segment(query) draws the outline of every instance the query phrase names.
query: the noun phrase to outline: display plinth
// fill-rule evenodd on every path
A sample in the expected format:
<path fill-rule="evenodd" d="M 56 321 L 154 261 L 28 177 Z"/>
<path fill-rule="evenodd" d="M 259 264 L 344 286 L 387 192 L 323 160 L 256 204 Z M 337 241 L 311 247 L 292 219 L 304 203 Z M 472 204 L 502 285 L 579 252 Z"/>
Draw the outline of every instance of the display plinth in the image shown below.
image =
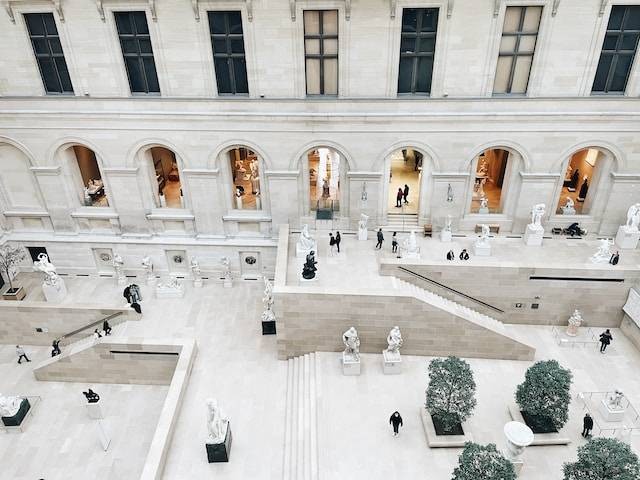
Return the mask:
<path fill-rule="evenodd" d="M 51 285 L 44 283 L 42 285 L 42 289 L 45 297 L 48 302 L 57 303 L 61 302 L 66 296 L 67 292 L 65 284 L 62 278 L 58 277 L 57 285 Z"/>
<path fill-rule="evenodd" d="M 405 259 L 414 259 L 418 260 L 421 258 L 419 252 L 403 252 L 402 254 L 402 258 Z"/>
<path fill-rule="evenodd" d="M 87 413 L 89 417 L 89 418 L 96 419 L 103 419 L 104 417 L 101 408 L 100 404 L 97 402 L 95 403 L 87 403 L 86 406 Z"/>
<path fill-rule="evenodd" d="M 348 376 L 355 376 L 360 375 L 361 367 L 361 363 L 359 358 L 355 359 L 351 356 L 346 355 L 343 351 L 342 359 L 343 369 L 343 375 Z"/>
<path fill-rule="evenodd" d="M 561 207 L 563 216 L 564 215 L 575 215 L 576 213 L 576 211 L 574 207 L 568 207 L 564 206 L 562 207 Z"/>
<path fill-rule="evenodd" d="M 485 214 L 485 215 L 490 213 L 489 208 L 487 207 L 480 207 L 478 211 L 478 214 Z"/>
<path fill-rule="evenodd" d="M 305 257 L 312 251 L 317 252 L 317 242 L 314 242 L 313 246 L 311 248 L 307 249 L 306 249 L 302 247 L 297 243 L 296 244 L 296 257 L 300 258 Z"/>
<path fill-rule="evenodd" d="M 540 227 L 530 224 L 528 224 L 525 232 L 524 239 L 524 243 L 528 246 L 541 246 L 543 241 L 544 229 Z"/>
<path fill-rule="evenodd" d="M 228 277 L 225 277 L 223 281 L 223 287 L 226 288 L 230 288 L 233 286 L 232 281 L 232 279 Z"/>
<path fill-rule="evenodd" d="M 474 253 L 475 255 L 480 256 L 490 256 L 491 254 L 491 245 L 488 243 L 475 243 L 473 247 Z"/>
<path fill-rule="evenodd" d="M 274 335 L 277 333 L 276 330 L 276 322 L 277 321 L 274 320 L 270 321 L 263 321 L 261 322 L 262 326 L 262 334 L 265 335 Z"/>
<path fill-rule="evenodd" d="M 194 287 L 197 288 L 202 288 L 203 286 L 203 280 L 201 279 L 194 279 L 193 284 Z"/>
<path fill-rule="evenodd" d="M 227 423 L 227 429 L 224 442 L 211 444 L 209 443 L 205 443 L 207 455 L 208 463 L 229 462 L 230 453 L 232 442 L 232 435 L 230 425 L 230 423 Z"/>
<path fill-rule="evenodd" d="M 617 233 L 615 240 L 615 244 L 621 249 L 635 249 L 637 246 L 640 239 L 640 231 L 630 229 L 626 226 L 620 226 Z"/>
<path fill-rule="evenodd" d="M 402 360 L 400 354 L 392 354 L 385 350 L 381 353 L 383 354 L 383 372 L 387 375 L 400 374 L 402 370 Z"/>
<path fill-rule="evenodd" d="M 441 242 L 447 243 L 452 241 L 452 232 L 450 231 L 441 230 L 440 235 Z"/>
<path fill-rule="evenodd" d="M 318 277 L 318 276 L 317 272 L 314 277 L 309 279 L 304 278 L 301 273 L 300 277 L 300 281 L 303 282 L 310 282 L 317 281 Z"/>
<path fill-rule="evenodd" d="M 123 275 L 117 277 L 117 284 L 120 286 L 125 285 L 127 281 L 126 277 Z"/>
<path fill-rule="evenodd" d="M 368 230 L 366 229 L 359 229 L 358 232 L 358 240 L 366 241 L 368 237 Z"/>
<path fill-rule="evenodd" d="M 3 424 L 8 427 L 20 426 L 25 417 L 29 411 L 31 407 L 30 402 L 25 397 L 21 402 L 17 413 L 12 416 L 8 417 L 1 417 Z"/>
<path fill-rule="evenodd" d="M 8 300 L 19 301 L 24 299 L 26 295 L 26 292 L 24 288 L 20 286 L 21 287 L 15 287 L 6 291 L 2 296 L 3 300 Z"/>
<path fill-rule="evenodd" d="M 625 413 L 625 409 L 620 408 L 616 409 L 612 409 L 609 405 L 605 399 L 600 401 L 599 409 L 601 414 L 607 422 L 620 422 L 624 419 Z"/>

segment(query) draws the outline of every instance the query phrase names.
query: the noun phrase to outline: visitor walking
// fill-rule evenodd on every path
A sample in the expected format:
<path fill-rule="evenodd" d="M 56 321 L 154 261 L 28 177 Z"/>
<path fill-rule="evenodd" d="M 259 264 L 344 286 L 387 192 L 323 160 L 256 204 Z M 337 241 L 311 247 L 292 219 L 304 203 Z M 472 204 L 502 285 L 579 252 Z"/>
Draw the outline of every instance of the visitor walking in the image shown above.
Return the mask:
<path fill-rule="evenodd" d="M 617 251 L 612 255 L 609 261 L 610 264 L 613 265 L 617 265 L 619 261 L 619 252 Z"/>
<path fill-rule="evenodd" d="M 53 348 L 51 354 L 52 357 L 56 356 L 61 354 L 61 351 L 59 347 L 60 339 L 55 339 L 54 341 L 53 339 L 52 346 Z"/>
<path fill-rule="evenodd" d="M 30 360 L 27 356 L 24 350 L 20 345 L 16 345 L 16 352 L 18 356 L 18 364 L 22 364 L 21 363 L 23 357 L 26 361 L 26 362 L 30 362 Z"/>
<path fill-rule="evenodd" d="M 337 231 L 335 236 L 337 252 L 340 253 L 340 248 L 341 236 L 339 231 Z"/>
<path fill-rule="evenodd" d="M 384 238 L 382 231 L 381 227 L 377 233 L 377 243 L 375 248 L 377 249 L 381 249 L 383 244 Z"/>
<path fill-rule="evenodd" d="M 410 190 L 408 185 L 406 183 L 404 186 L 403 197 L 404 203 L 406 204 L 410 203 L 408 201 L 409 190 Z"/>
<path fill-rule="evenodd" d="M 102 336 L 97 328 L 94 331 L 94 337 L 96 341 L 100 338 L 102 338 Z"/>
<path fill-rule="evenodd" d="M 612 335 L 609 329 L 605 329 L 607 330 L 599 336 L 601 345 L 600 350 L 601 353 L 605 353 L 606 347 L 610 344 L 613 339 Z"/>
<path fill-rule="evenodd" d="M 404 195 L 402 187 L 398 188 L 398 189 L 398 190 L 396 198 L 396 207 L 398 208 L 402 207 L 402 200 Z"/>
<path fill-rule="evenodd" d="M 582 436 L 586 438 L 590 437 L 590 431 L 592 430 L 594 423 L 593 424 L 593 419 L 587 411 L 583 419 L 583 427 Z"/>
<path fill-rule="evenodd" d="M 393 232 L 392 239 L 392 253 L 397 253 L 398 246 L 397 237 L 397 232 Z"/>
<path fill-rule="evenodd" d="M 111 334 L 112 328 L 107 320 L 105 319 L 103 323 L 103 329 L 105 333 L 107 336 Z"/>
<path fill-rule="evenodd" d="M 335 255 L 336 245 L 336 241 L 332 233 L 329 234 L 330 238 L 329 243 L 330 248 L 330 252 L 329 254 L 330 256 L 334 256 Z"/>
<path fill-rule="evenodd" d="M 398 411 L 395 411 L 391 416 L 388 422 L 392 425 L 393 429 L 393 433 L 394 437 L 398 435 L 399 433 L 399 427 L 404 425 L 403 424 L 403 420 Z"/>
<path fill-rule="evenodd" d="M 447 260 L 452 261 L 455 259 L 455 252 L 454 254 L 453 250 L 448 251 L 448 252 L 446 256 Z"/>
<path fill-rule="evenodd" d="M 466 249 L 463 249 L 459 256 L 460 260 L 469 260 L 469 255 Z"/>

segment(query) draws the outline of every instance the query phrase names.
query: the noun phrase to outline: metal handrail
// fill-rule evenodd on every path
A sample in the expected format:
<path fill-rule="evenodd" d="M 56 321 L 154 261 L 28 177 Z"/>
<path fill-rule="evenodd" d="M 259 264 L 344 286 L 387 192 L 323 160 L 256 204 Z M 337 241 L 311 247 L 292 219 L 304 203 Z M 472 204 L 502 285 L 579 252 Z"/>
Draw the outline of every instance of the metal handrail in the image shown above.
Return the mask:
<path fill-rule="evenodd" d="M 70 337 L 79 333 L 85 330 L 96 326 L 102 323 L 107 320 L 109 320 L 123 314 L 123 312 L 117 312 L 99 320 L 93 322 L 80 328 L 65 334 L 58 338 L 61 340 Z"/>
<path fill-rule="evenodd" d="M 397 267 L 403 271 L 415 276 L 425 281 L 429 282 L 447 290 L 484 306 L 492 310 L 501 313 L 505 312 L 497 307 L 496 307 L 485 302 L 454 289 L 448 286 L 438 282 L 406 268 L 401 266 Z"/>

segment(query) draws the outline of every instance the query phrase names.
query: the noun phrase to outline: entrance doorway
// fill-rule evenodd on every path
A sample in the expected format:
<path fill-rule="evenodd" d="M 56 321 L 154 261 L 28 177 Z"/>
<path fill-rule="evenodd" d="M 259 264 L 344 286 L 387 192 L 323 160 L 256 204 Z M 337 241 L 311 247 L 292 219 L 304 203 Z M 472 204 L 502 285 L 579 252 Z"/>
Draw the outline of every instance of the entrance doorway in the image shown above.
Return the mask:
<path fill-rule="evenodd" d="M 310 210 L 316 211 L 316 218 L 321 219 L 331 219 L 334 212 L 340 211 L 340 193 L 342 168 L 340 154 L 334 149 L 327 147 L 320 147 L 309 151 L 307 155 L 308 161 L 309 183 L 309 192 Z"/>
<path fill-rule="evenodd" d="M 509 177 L 508 167 L 510 158 L 510 153 L 506 150 L 498 148 L 492 148 L 484 151 L 476 158 L 475 164 L 472 168 L 474 176 L 471 205 L 470 210 L 471 213 L 492 214 L 498 214 L 503 212 L 505 195 L 503 195 L 506 184 L 506 181 Z"/>
<path fill-rule="evenodd" d="M 604 155 L 597 148 L 587 148 L 574 153 L 569 160 L 565 171 L 561 190 L 556 209 L 557 214 L 572 215 L 570 214 L 584 215 L 589 214 L 597 188 L 599 181 L 603 176 L 603 166 L 606 162 L 603 159 Z"/>
<path fill-rule="evenodd" d="M 388 213 L 418 214 L 419 210 L 420 188 L 423 164 L 423 155 L 419 152 L 410 148 L 398 150 L 391 154 L 388 195 Z M 407 194 L 405 198 L 405 191 Z"/>

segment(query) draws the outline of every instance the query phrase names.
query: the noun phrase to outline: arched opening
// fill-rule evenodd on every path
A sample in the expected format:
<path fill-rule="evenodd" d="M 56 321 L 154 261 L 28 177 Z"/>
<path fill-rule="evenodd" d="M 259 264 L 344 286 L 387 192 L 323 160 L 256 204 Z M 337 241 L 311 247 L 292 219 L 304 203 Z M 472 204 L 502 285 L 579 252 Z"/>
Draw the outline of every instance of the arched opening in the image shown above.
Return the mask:
<path fill-rule="evenodd" d="M 263 206 L 262 171 L 262 163 L 260 157 L 252 150 L 244 146 L 239 146 L 230 149 L 227 153 L 229 161 L 232 180 L 233 184 L 232 201 L 233 208 L 251 210 L 262 210 Z"/>
<path fill-rule="evenodd" d="M 397 150 L 390 155 L 390 165 L 388 183 L 389 183 L 387 204 L 389 214 L 399 213 L 414 214 L 419 214 L 420 187 L 421 183 L 424 157 L 423 154 L 412 148 L 408 147 Z"/>
<path fill-rule="evenodd" d="M 567 161 L 556 206 L 556 213 L 563 215 L 586 215 L 590 214 L 598 188 L 601 183 L 609 163 L 608 158 L 603 152 L 596 148 L 587 148 L 574 152 Z"/>
<path fill-rule="evenodd" d="M 470 206 L 470 213 L 485 214 L 500 214 L 504 212 L 505 202 L 510 181 L 515 173 L 513 153 L 503 148 L 496 147 L 484 150 L 472 162 L 471 170 L 473 181 L 471 186 L 472 190 Z"/>
<path fill-rule="evenodd" d="M 346 171 L 346 162 L 338 151 L 330 147 L 317 147 L 307 152 L 307 158 L 306 167 L 308 173 L 309 201 L 310 210 L 316 213 L 316 218 L 332 218 L 334 213 L 339 212 L 341 203 L 343 183 Z"/>
<path fill-rule="evenodd" d="M 157 207 L 178 208 L 184 208 L 184 203 L 182 187 L 178 164 L 176 156 L 174 152 L 167 148 L 158 146 L 154 146 L 148 150 L 151 164 L 151 172 L 154 177 L 150 183 L 155 187 L 154 196 Z"/>
<path fill-rule="evenodd" d="M 0 143 L 0 164 L 2 167 L 0 170 L 0 186 L 3 198 L 4 209 L 16 210 L 32 208 L 42 209 L 43 205 L 37 183 L 30 170 L 30 161 L 26 154 L 14 146 L 6 143 Z"/>
<path fill-rule="evenodd" d="M 75 144 L 66 147 L 61 153 L 63 159 L 66 159 L 67 175 L 69 175 L 74 189 L 77 195 L 81 205 L 96 207 L 108 207 L 109 204 L 103 178 L 95 152 L 91 149 L 83 145 Z"/>

